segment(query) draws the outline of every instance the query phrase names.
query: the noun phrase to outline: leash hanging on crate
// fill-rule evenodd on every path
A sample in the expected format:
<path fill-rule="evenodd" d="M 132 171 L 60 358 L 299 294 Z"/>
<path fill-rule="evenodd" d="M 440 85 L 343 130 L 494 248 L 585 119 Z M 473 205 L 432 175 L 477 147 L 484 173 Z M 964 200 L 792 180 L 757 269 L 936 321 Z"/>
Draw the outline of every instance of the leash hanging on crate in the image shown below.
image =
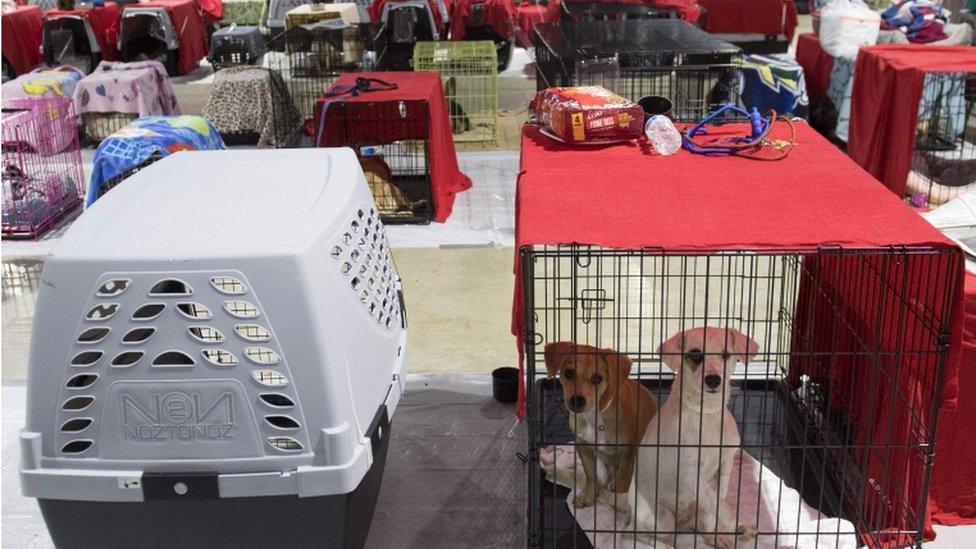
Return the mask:
<path fill-rule="evenodd" d="M 759 160 L 774 161 L 786 158 L 796 143 L 796 131 L 793 122 L 788 118 L 778 116 L 775 110 L 770 109 L 764 117 L 754 107 L 750 112 L 732 104 L 725 104 L 682 132 L 682 146 L 691 153 L 706 155 L 734 155 Z M 708 134 L 707 125 L 722 116 L 730 112 L 747 117 L 752 128 L 749 136 L 726 136 L 704 139 Z M 778 122 L 788 130 L 788 136 L 784 139 L 773 139 L 771 135 Z"/>

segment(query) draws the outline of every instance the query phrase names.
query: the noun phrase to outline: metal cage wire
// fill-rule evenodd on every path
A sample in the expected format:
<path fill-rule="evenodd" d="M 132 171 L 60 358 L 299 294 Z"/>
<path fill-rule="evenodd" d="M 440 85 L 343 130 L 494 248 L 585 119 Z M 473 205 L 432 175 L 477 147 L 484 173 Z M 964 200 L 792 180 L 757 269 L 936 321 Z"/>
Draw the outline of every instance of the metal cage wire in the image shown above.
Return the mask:
<path fill-rule="evenodd" d="M 713 545 L 717 535 L 744 547 L 756 542 L 736 537 L 746 524 L 758 526 L 757 536 L 778 546 L 834 546 L 921 543 L 944 363 L 947 357 L 954 275 L 959 269 L 959 254 L 927 248 L 852 250 L 741 251 L 723 252 L 606 249 L 576 246 L 526 248 L 521 255 L 530 458 L 528 524 L 530 546 L 634 546 L 629 534 L 642 541 Z M 663 363 L 670 353 L 663 344 L 677 334 L 702 326 L 735 329 L 759 344 L 755 357 L 725 372 L 734 383 L 721 385 L 741 442 L 707 439 L 704 416 L 677 405 L 678 420 L 698 424 L 698 435 L 671 441 L 661 434 L 675 415 L 666 413 L 655 433 L 653 419 L 639 443 L 581 442 L 571 429 L 581 417 L 594 426 L 596 411 L 620 401 L 596 393 L 596 402 L 575 416 L 567 409 L 591 382 L 579 365 L 593 349 L 611 349 L 634 362 L 629 375 L 646 385 L 665 407 L 675 389 L 684 397 L 705 395 L 686 354 L 679 356 L 677 373 Z M 574 456 L 588 448 L 601 452 L 636 447 L 633 479 L 640 485 L 681 486 L 680 468 L 699 476 L 710 474 L 703 453 L 729 451 L 717 459 L 734 461 L 728 492 L 657 493 L 645 501 L 654 517 L 672 507 L 726 511 L 726 523 L 677 519 L 671 528 L 628 523 L 626 512 L 614 513 L 613 496 L 574 510 L 573 499 L 585 486 L 585 472 Z M 561 368 L 555 379 L 546 379 L 545 345 L 563 341 L 575 343 L 570 362 L 581 372 L 568 381 Z M 703 363 L 724 357 L 722 348 L 702 342 Z M 800 523 L 801 511 L 810 515 Z"/>
<path fill-rule="evenodd" d="M 497 55 L 495 44 L 490 41 L 457 41 L 451 42 L 419 42 L 414 49 L 413 57 L 414 71 L 439 71 L 448 105 L 452 130 L 455 142 L 497 142 L 499 109 Z"/>
<path fill-rule="evenodd" d="M 138 118 L 138 114 L 131 113 L 111 112 L 107 113 L 97 112 L 86 112 L 81 114 L 84 137 L 84 142 L 86 146 L 95 146 L 112 134 L 119 130 L 126 125 Z"/>

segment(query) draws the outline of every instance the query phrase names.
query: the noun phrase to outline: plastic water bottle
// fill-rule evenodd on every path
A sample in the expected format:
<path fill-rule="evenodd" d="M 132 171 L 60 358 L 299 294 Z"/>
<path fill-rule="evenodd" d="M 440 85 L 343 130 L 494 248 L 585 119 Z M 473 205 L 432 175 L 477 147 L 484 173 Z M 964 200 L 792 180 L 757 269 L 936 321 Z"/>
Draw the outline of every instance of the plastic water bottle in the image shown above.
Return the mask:
<path fill-rule="evenodd" d="M 649 141 L 657 153 L 661 155 L 671 155 L 677 152 L 681 148 L 682 140 L 681 135 L 674 126 L 670 119 L 662 115 L 656 115 L 649 118 L 646 122 L 644 131 Z"/>

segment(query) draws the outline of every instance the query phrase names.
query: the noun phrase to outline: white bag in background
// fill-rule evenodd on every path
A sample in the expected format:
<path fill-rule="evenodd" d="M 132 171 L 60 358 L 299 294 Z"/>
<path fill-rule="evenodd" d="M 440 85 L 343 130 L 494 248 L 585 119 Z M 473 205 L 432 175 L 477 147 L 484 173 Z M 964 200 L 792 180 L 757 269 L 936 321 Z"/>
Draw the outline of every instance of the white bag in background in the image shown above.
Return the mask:
<path fill-rule="evenodd" d="M 881 18 L 880 13 L 871 10 L 863 0 L 831 0 L 821 11 L 821 15 L 819 36 L 822 48 L 832 56 L 856 56 L 858 50 L 861 45 L 875 45 L 879 36 Z"/>

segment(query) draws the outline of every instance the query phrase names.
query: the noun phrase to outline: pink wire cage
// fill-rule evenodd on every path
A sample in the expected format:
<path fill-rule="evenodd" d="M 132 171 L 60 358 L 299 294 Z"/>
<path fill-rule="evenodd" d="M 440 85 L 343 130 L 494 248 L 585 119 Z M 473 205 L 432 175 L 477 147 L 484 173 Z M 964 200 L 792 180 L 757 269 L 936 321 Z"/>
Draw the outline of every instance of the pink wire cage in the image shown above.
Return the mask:
<path fill-rule="evenodd" d="M 23 238 L 36 239 L 81 205 L 84 188 L 84 182 L 77 128 L 78 122 L 70 98 L 6 100 L 2 113 L 2 186 L 3 192 L 2 215 L 2 233 L 4 238 Z"/>

